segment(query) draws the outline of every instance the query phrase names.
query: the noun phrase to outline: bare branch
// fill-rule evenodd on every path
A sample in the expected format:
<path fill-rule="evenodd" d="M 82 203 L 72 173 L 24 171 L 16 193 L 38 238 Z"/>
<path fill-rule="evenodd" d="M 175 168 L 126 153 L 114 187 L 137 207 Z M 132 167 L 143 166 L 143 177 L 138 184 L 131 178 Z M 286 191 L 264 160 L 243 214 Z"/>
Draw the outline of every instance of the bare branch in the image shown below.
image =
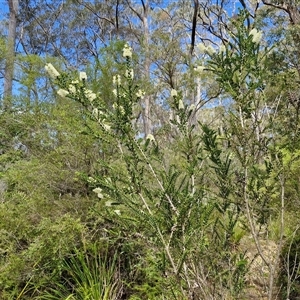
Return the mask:
<path fill-rule="evenodd" d="M 265 5 L 273 7 L 279 9 L 286 11 L 288 14 L 288 9 L 286 5 L 285 4 L 283 5 L 278 5 L 265 0 L 262 0 L 263 4 L 265 4 Z"/>
<path fill-rule="evenodd" d="M 192 54 L 194 49 L 195 43 L 195 36 L 197 23 L 197 19 L 199 6 L 199 2 L 198 0 L 194 0 L 194 11 L 192 23 L 192 29 L 191 42 L 191 46 L 190 53 Z"/>
<path fill-rule="evenodd" d="M 98 18 L 102 20 L 104 20 L 115 26 L 117 25 L 112 21 L 112 20 L 105 17 L 101 16 L 88 4 L 79 0 L 77 0 L 78 3 L 82 5 L 87 9 L 93 13 Z"/>
<path fill-rule="evenodd" d="M 128 0 L 126 1 L 130 9 L 131 10 L 136 14 L 139 19 L 143 22 L 143 17 L 137 10 L 133 8 L 129 1 Z M 144 9 L 145 11 L 145 8 Z"/>

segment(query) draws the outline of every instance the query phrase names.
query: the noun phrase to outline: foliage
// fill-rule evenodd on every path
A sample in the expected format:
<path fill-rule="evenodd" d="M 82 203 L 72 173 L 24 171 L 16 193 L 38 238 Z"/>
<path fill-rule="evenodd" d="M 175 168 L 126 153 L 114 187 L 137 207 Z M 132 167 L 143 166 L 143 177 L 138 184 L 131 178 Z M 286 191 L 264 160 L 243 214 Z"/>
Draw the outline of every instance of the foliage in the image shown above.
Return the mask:
<path fill-rule="evenodd" d="M 286 240 L 281 252 L 280 267 L 278 279 L 278 284 L 280 288 L 281 299 L 295 299 L 298 297 L 300 290 L 299 273 L 300 273 L 299 248 L 299 244 L 300 240 L 299 235 L 299 229 Z"/>
<path fill-rule="evenodd" d="M 99 124 L 98 136 L 104 145 L 108 143 L 119 148 L 119 161 L 117 165 L 113 164 L 107 165 L 107 161 L 102 161 L 105 176 L 95 176 L 90 179 L 100 199 L 110 199 L 105 203 L 109 207 L 118 205 L 119 209 L 113 209 L 121 223 L 129 217 L 139 227 L 139 231 L 145 238 L 153 237 L 149 248 L 162 254 L 163 259 L 161 272 L 168 273 L 182 285 L 181 293 L 186 296 L 191 292 L 188 288 L 192 282 L 199 280 L 196 274 L 191 277 L 188 270 L 194 263 L 194 256 L 204 255 L 217 247 L 225 249 L 215 261 L 215 267 L 207 266 L 211 270 L 221 268 L 226 270 L 220 281 L 222 287 L 234 285 L 232 293 L 237 296 L 240 292 L 245 271 L 238 269 L 243 265 L 242 260 L 238 260 L 231 265 L 232 261 L 230 251 L 232 245 L 230 241 L 239 216 L 236 206 L 227 201 L 232 189 L 223 178 L 229 178 L 231 161 L 229 154 L 223 154 L 222 150 L 218 148 L 215 131 L 203 126 L 203 147 L 198 136 L 194 134 L 195 125 L 190 125 L 189 120 L 193 110 L 183 103 L 180 95 L 175 90 L 171 92 L 173 99 L 171 105 L 177 117 L 170 122 L 177 127 L 181 138 L 178 148 L 181 154 L 183 165 L 179 173 L 177 168 L 161 150 L 158 143 L 152 135 L 148 135 L 145 141 L 137 138 L 138 133 L 132 126 L 134 106 L 144 93 L 135 86 L 133 78 L 134 71 L 131 64 L 131 51 L 126 43 L 123 51 L 127 67 L 123 76 L 118 75 L 114 76 L 115 90 L 115 99 L 112 110 L 108 109 L 101 97 L 88 89 L 86 79 L 73 80 L 66 74 L 57 76 L 56 81 L 60 88 L 59 93 L 80 102 L 89 112 L 89 117 Z M 216 195 L 214 200 L 208 198 L 208 202 L 203 201 L 204 197 L 209 195 L 209 185 L 205 184 L 202 176 L 198 177 L 201 171 L 198 166 L 199 156 L 206 152 L 213 164 L 211 167 L 216 173 L 218 180 L 215 184 L 219 191 L 212 191 Z M 227 272 L 233 272 L 233 268 L 237 277 L 228 277 Z M 222 222 L 220 214 L 226 214 L 229 218 Z M 213 239 L 215 243 L 206 243 L 209 238 Z M 226 202 L 217 203 L 219 198 Z M 217 274 L 211 274 L 216 281 Z M 84 79 L 86 74 L 80 74 Z M 166 166 L 161 170 L 160 165 Z M 200 189 L 201 183 L 205 185 Z"/>
<path fill-rule="evenodd" d="M 162 1 L 87 1 L 48 2 L 27 1 L 19 15 L 21 53 L 16 54 L 14 95 L 10 110 L 0 114 L 0 299 L 248 299 L 253 277 L 262 291 L 268 291 L 268 300 L 275 299 L 275 282 L 282 282 L 282 297 L 295 297 L 298 279 L 297 246 L 299 194 L 299 78 L 297 43 L 297 24 L 293 24 L 277 10 L 282 5 L 242 3 L 244 9 L 237 12 L 228 1 L 217 2 L 208 0 L 200 3 L 193 24 L 199 44 L 192 55 L 188 48 L 187 29 L 193 14 L 189 1 L 166 2 Z M 272 239 L 276 249 L 270 256 L 263 247 Z M 261 261 L 261 272 L 254 273 L 256 261 Z M 5 39 L 1 38 L 0 52 L 5 50 Z M 45 77 L 42 67 L 45 63 L 49 79 Z M 276 28 L 270 28 L 270 15 L 273 19 Z M 282 269 L 276 281 L 278 265 Z M 292 2 L 285 10 L 293 9 Z"/>
<path fill-rule="evenodd" d="M 115 253 L 111 258 L 107 250 L 102 251 L 97 245 L 92 245 L 91 249 L 81 250 L 75 250 L 72 256 L 63 259 L 61 269 L 61 284 L 58 283 L 45 292 L 41 297 L 37 297 L 37 299 L 76 299 L 80 300 L 97 299 L 120 299 L 122 292 L 122 285 L 120 276 L 118 269 L 118 253 Z"/>

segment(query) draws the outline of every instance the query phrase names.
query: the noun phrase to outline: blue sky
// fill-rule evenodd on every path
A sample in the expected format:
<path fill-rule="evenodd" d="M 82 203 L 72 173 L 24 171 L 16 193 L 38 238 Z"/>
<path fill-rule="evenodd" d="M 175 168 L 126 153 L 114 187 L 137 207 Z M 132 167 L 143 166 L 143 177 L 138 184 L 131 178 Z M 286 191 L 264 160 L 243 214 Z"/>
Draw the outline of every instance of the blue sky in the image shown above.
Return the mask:
<path fill-rule="evenodd" d="M 3 14 L 7 13 L 8 11 L 8 4 L 7 0 L 6 1 L 4 0 L 0 0 L 0 16 L 1 20 L 3 18 Z"/>
<path fill-rule="evenodd" d="M 7 29 L 5 25 L 4 27 L 1 21 L 7 19 L 7 15 L 9 10 L 8 9 L 8 4 L 7 0 L 0 0 L 0 33 L 1 35 L 4 34 Z"/>

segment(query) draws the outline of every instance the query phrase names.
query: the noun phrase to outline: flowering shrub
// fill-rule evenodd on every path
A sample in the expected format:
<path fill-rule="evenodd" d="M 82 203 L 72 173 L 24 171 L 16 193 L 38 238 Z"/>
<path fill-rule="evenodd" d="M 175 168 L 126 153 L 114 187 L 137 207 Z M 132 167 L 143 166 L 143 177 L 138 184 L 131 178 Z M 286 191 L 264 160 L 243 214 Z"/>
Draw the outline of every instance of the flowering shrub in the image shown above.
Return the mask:
<path fill-rule="evenodd" d="M 126 43 L 123 49 L 123 59 L 126 69 L 123 74 L 118 74 L 113 77 L 112 106 L 108 107 L 99 95 L 88 89 L 88 77 L 81 72 L 75 80 L 66 74 L 60 74 L 48 65 L 46 69 L 59 87 L 58 94 L 83 104 L 91 119 L 99 126 L 97 135 L 103 144 L 113 147 L 119 152 L 116 161 L 101 161 L 103 176 L 95 176 L 88 180 L 99 201 L 103 201 L 105 208 L 113 214 L 116 223 L 136 228 L 136 233 L 147 245 L 151 257 L 155 257 L 155 269 L 161 274 L 166 274 L 167 279 L 179 283 L 181 295 L 185 297 L 194 293 L 201 299 L 213 298 L 219 293 L 227 293 L 226 297 L 237 298 L 241 296 L 245 287 L 245 277 L 248 271 L 248 261 L 244 253 L 235 248 L 244 233 L 239 227 L 246 220 L 260 255 L 269 269 L 271 287 L 273 282 L 274 271 L 260 250 L 255 215 L 262 223 L 266 222 L 265 211 L 267 201 L 271 196 L 271 189 L 264 183 L 270 181 L 273 175 L 264 169 L 268 162 L 265 157 L 269 150 L 266 143 L 271 122 L 268 114 L 262 113 L 266 107 L 264 89 L 268 74 L 267 66 L 270 49 L 261 47 L 262 33 L 254 28 L 249 31 L 241 20 L 226 43 L 218 48 L 201 44 L 197 47 L 205 61 L 196 63 L 193 72 L 194 76 L 204 76 L 209 72 L 216 82 L 223 97 L 230 99 L 227 113 L 223 118 L 218 131 L 201 121 L 193 119 L 198 108 L 183 97 L 182 91 L 173 88 L 169 92 L 170 122 L 171 128 L 176 134 L 169 149 L 165 148 L 160 139 L 154 132 L 144 136 L 134 128 L 134 110 L 137 104 L 141 104 L 147 92 L 139 89 L 135 82 L 131 47 Z"/>

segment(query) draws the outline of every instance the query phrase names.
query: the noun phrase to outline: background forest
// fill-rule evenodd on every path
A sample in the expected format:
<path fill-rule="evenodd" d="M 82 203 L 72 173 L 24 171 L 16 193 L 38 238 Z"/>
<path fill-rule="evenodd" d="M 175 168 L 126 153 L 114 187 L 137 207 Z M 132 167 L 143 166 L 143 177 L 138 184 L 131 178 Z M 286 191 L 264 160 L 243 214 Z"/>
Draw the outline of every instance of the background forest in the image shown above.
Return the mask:
<path fill-rule="evenodd" d="M 9 0 L 1 2 L 0 25 L 0 75 L 1 85 L 0 138 L 0 299 L 61 299 L 65 300 L 162 299 L 300 299 L 300 234 L 299 230 L 300 186 L 300 4 L 299 0 L 222 0 L 180 0 L 176 1 L 126 0 Z"/>

